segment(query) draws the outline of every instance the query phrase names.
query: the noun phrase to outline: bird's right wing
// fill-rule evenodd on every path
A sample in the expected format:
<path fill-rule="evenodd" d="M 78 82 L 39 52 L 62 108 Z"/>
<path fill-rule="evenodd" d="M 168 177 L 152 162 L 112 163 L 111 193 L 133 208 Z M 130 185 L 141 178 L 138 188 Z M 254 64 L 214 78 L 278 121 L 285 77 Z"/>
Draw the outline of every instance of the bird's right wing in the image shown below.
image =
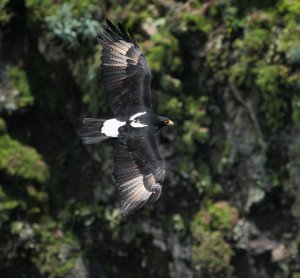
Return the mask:
<path fill-rule="evenodd" d="M 108 27 L 105 30 L 99 37 L 98 41 L 103 46 L 101 71 L 102 75 L 102 82 L 108 103 L 112 111 L 116 117 L 132 114 L 133 109 L 137 106 L 151 108 L 151 71 L 147 61 L 140 49 L 134 37 L 131 32 L 127 33 L 120 23 L 116 28 L 108 19 L 107 22 Z"/>
<path fill-rule="evenodd" d="M 147 203 L 156 201 L 160 197 L 162 183 L 165 173 L 165 168 L 164 161 L 159 151 L 158 139 L 154 133 L 148 132 L 134 134 L 125 131 L 121 128 L 116 150 L 115 161 L 114 176 L 120 192 L 121 200 L 121 206 L 122 214 L 126 215 L 138 209 Z"/>

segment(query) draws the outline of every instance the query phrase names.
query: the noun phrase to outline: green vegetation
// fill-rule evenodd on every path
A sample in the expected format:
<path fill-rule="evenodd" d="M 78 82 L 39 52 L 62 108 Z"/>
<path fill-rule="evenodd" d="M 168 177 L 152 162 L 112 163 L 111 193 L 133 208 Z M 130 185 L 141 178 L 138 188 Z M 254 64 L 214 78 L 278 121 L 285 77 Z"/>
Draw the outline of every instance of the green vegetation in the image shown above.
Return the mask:
<path fill-rule="evenodd" d="M 246 271 L 258 277 L 299 277 L 299 200 L 300 177 L 299 173 L 300 73 L 300 5 L 298 0 L 254 1 L 221 0 L 161 1 L 71 0 L 67 1 L 41 0 L 1 0 L 0 6 L 0 271 L 10 277 L 75 277 L 79 273 L 84 277 L 240 277 Z M 132 29 L 152 69 L 153 106 L 158 113 L 169 117 L 177 123 L 174 129 L 166 129 L 160 133 L 162 153 L 166 159 L 166 177 L 161 198 L 158 202 L 127 218 L 121 218 L 117 190 L 112 175 L 114 142 L 85 147 L 81 144 L 76 133 L 83 117 L 110 116 L 101 84 L 100 71 L 101 48 L 97 44 L 96 38 L 106 17 Z M 286 254 L 278 247 L 283 246 Z"/>
<path fill-rule="evenodd" d="M 68 48 L 79 48 L 81 39 L 83 43 L 90 43 L 94 42 L 100 29 L 100 23 L 92 19 L 90 14 L 86 12 L 78 16 L 73 16 L 70 4 L 64 3 L 57 11 L 54 15 L 46 17 L 45 21 L 49 30 L 50 39 L 58 39 L 60 43 L 61 43 Z"/>
<path fill-rule="evenodd" d="M 222 232 L 225 236 L 232 229 L 237 222 L 238 218 L 238 213 L 236 209 L 232 207 L 226 202 L 222 201 L 223 202 L 218 202 L 214 204 L 209 204 L 205 206 L 195 215 L 194 219 L 191 224 L 192 231 L 196 231 L 200 226 L 206 230 L 211 231 L 216 230 Z M 193 232 L 196 233 L 198 232 Z"/>
<path fill-rule="evenodd" d="M 8 76 L 10 83 L 11 90 L 17 90 L 17 107 L 21 108 L 26 106 L 27 105 L 32 105 L 34 101 L 33 96 L 32 96 L 28 82 L 28 80 L 24 71 L 19 69 L 15 67 L 9 67 L 7 71 Z"/>
<path fill-rule="evenodd" d="M 3 120 L 5 119 L 0 118 L 0 135 L 4 134 L 4 132 L 5 134 L 7 130 L 5 121 Z"/>
<path fill-rule="evenodd" d="M 230 265 L 230 261 L 234 253 L 234 252 L 230 246 L 226 241 L 238 219 L 238 214 L 237 210 L 226 202 L 222 201 L 214 204 L 209 203 L 205 206 L 195 215 L 193 220 L 191 223 L 191 232 L 193 237 L 192 254 L 192 258 L 197 276 L 202 277 L 208 276 L 211 277 L 232 277 L 233 269 Z"/>
<path fill-rule="evenodd" d="M 232 256 L 233 256 L 233 252 L 229 244 L 224 241 L 220 233 L 221 232 L 210 232 L 206 231 L 202 228 L 198 228 L 196 232 L 195 230 L 193 234 L 195 240 L 199 243 L 192 246 L 192 253 L 193 251 L 192 259 L 196 272 L 196 277 L 232 277 L 233 269 L 230 265 L 230 261 Z"/>
<path fill-rule="evenodd" d="M 5 171 L 9 175 L 19 177 L 30 180 L 35 180 L 41 183 L 45 182 L 47 175 L 47 168 L 44 162 L 36 150 L 27 146 L 23 146 L 15 140 L 11 139 L 9 135 L 4 135 L 0 137 L 0 170 Z"/>

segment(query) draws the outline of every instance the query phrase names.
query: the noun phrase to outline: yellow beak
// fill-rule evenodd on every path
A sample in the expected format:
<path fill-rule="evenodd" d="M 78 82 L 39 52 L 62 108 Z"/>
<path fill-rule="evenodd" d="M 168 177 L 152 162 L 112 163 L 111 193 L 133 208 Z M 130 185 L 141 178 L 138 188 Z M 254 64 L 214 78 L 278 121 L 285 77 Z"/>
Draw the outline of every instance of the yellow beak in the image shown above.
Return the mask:
<path fill-rule="evenodd" d="M 174 126 L 174 122 L 170 120 L 169 120 L 164 124 L 167 126 Z"/>

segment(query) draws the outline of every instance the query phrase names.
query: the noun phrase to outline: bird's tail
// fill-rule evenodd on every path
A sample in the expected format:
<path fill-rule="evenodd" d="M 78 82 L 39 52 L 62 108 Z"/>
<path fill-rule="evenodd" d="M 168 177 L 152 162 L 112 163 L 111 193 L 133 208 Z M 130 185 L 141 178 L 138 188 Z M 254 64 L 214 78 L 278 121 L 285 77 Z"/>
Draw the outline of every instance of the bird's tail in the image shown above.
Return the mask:
<path fill-rule="evenodd" d="M 83 120 L 83 127 L 82 127 L 78 130 L 78 134 L 80 138 L 83 142 L 85 144 L 92 144 L 100 142 L 110 138 L 110 137 L 100 132 L 103 126 L 103 125 L 106 120 L 103 119 L 85 118 Z"/>

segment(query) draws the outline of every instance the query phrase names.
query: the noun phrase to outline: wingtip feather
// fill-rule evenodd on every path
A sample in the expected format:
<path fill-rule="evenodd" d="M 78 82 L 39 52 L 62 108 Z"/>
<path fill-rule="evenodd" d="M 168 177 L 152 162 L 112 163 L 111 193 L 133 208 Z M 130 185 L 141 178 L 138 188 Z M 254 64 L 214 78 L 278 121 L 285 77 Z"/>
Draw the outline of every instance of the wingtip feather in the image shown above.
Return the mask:
<path fill-rule="evenodd" d="M 139 48 L 139 47 L 135 38 L 131 30 L 129 28 L 126 32 L 126 30 L 122 24 L 120 22 L 117 24 L 118 28 L 107 18 L 104 20 L 106 20 L 107 28 L 104 28 L 105 32 L 102 34 L 111 37 L 111 38 L 116 37 L 122 39 L 133 44 L 135 47 Z M 101 40 L 100 43 L 102 42 Z"/>
<path fill-rule="evenodd" d="M 128 29 L 128 31 L 130 39 L 134 45 L 138 48 L 139 48 L 138 44 L 131 30 L 132 29 Z"/>

